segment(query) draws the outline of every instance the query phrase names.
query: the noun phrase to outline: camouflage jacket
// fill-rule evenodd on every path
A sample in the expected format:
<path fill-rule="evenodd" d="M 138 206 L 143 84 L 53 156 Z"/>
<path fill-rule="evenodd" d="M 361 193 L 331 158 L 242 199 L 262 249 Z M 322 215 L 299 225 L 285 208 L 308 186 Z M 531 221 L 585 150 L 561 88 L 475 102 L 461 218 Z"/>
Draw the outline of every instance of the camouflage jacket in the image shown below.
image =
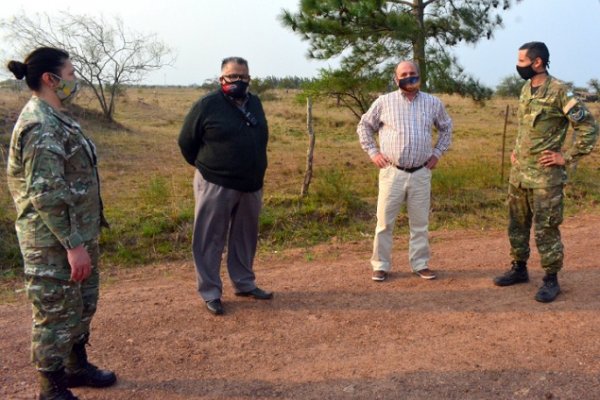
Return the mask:
<path fill-rule="evenodd" d="M 17 209 L 16 229 L 22 253 L 38 248 L 61 246 L 65 248 L 74 248 L 86 241 L 98 238 L 101 224 L 105 223 L 102 210 L 96 161 L 96 153 L 94 144 L 84 136 L 79 124 L 68 116 L 56 110 L 35 95 L 24 107 L 13 130 L 10 146 L 7 170 L 9 188 Z"/>
<path fill-rule="evenodd" d="M 532 95 L 529 80 L 523 87 L 521 92 L 518 115 L 519 119 L 518 133 L 514 150 L 516 161 L 511 167 L 510 184 L 527 188 L 539 188 L 548 187 L 564 184 L 567 180 L 566 167 L 562 166 L 543 167 L 537 163 L 544 150 L 550 150 L 561 153 L 570 124 L 574 129 L 575 139 L 570 148 L 563 153 L 567 166 L 592 151 L 598 137 L 598 126 L 592 115 L 581 101 L 577 99 L 564 83 L 549 75 L 543 85 Z"/>

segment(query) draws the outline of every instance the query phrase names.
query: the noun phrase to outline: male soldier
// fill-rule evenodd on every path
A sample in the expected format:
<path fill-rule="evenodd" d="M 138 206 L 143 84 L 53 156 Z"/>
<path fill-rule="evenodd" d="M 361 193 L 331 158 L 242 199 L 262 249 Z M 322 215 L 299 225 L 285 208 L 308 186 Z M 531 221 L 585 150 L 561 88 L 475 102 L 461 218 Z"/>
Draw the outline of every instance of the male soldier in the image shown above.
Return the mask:
<path fill-rule="evenodd" d="M 563 266 L 563 245 L 561 241 L 559 227 L 563 219 L 563 188 L 567 180 L 566 167 L 591 152 L 598 138 L 598 127 L 592 115 L 574 95 L 565 84 L 548 74 L 549 50 L 543 42 L 529 42 L 520 47 L 518 54 L 517 72 L 525 80 L 530 80 L 522 88 L 519 107 L 519 124 L 516 144 L 511 156 L 512 165 L 508 192 L 509 218 L 508 233 L 511 247 L 512 268 L 501 276 L 494 278 L 496 286 L 507 286 L 528 281 L 527 263 L 530 253 L 529 243 L 530 229 L 534 226 L 536 243 L 545 275 L 542 286 L 534 298 L 540 302 L 552 302 L 560 292 L 557 274 Z M 562 148 L 570 124 L 574 128 L 575 140 L 571 148 L 563 153 Z"/>

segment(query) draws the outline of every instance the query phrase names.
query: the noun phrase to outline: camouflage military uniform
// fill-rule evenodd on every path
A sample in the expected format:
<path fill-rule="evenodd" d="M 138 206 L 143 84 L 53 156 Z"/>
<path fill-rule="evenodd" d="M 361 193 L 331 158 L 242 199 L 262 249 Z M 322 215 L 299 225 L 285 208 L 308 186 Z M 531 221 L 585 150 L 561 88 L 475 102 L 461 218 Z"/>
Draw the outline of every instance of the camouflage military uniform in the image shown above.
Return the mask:
<path fill-rule="evenodd" d="M 575 142 L 563 155 L 567 166 L 592 151 L 598 136 L 598 127 L 593 117 L 581 101 L 576 98 L 561 81 L 549 76 L 534 94 L 528 81 L 524 86 L 521 93 L 519 107 L 519 125 L 514 154 L 516 160 L 511 169 L 508 201 L 510 218 L 508 230 L 512 256 L 515 261 L 527 261 L 530 253 L 529 242 L 530 228 L 534 225 L 536 244 L 541 257 L 541 265 L 547 273 L 556 273 L 562 268 L 563 258 L 563 247 L 560 237 L 559 227 L 563 218 L 563 187 L 567 180 L 566 166 L 543 167 L 537 162 L 545 149 L 560 153 L 570 124 L 575 129 Z"/>
<path fill-rule="evenodd" d="M 95 147 L 91 141 L 85 137 L 78 123 L 68 116 L 55 110 L 42 100 L 34 96 L 23 109 L 13 131 L 10 147 L 7 171 L 9 187 L 17 209 L 16 229 L 24 261 L 27 292 L 33 306 L 32 359 L 39 371 L 54 371 L 63 366 L 69 355 L 73 344 L 87 337 L 91 320 L 96 309 L 99 285 L 98 270 L 98 238 L 101 225 L 105 224 L 100 196 Z M 71 271 L 66 250 L 84 244 L 92 260 L 92 273 L 83 283 L 70 282 Z"/>

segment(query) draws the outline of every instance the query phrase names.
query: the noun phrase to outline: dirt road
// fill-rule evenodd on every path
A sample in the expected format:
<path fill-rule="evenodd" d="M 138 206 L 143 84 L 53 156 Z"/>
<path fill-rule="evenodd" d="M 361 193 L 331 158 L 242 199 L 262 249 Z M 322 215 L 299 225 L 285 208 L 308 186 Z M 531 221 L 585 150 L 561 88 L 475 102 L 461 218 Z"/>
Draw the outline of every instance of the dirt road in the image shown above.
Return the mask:
<path fill-rule="evenodd" d="M 273 301 L 259 301 L 235 297 L 225 275 L 225 317 L 210 316 L 195 293 L 195 279 L 191 262 L 152 266 L 120 272 L 105 278 L 100 307 L 93 325 L 91 359 L 100 366 L 114 368 L 119 376 L 118 386 L 104 390 L 80 389 L 73 390 L 82 399 L 519 399 L 600 399 L 600 216 L 589 215 L 568 219 L 562 228 L 566 251 L 566 267 L 559 276 L 564 293 L 552 304 L 540 304 L 532 299 L 543 276 L 536 253 L 530 263 L 532 283 L 506 288 L 495 288 L 490 279 L 508 266 L 508 245 L 504 232 L 437 232 L 432 234 L 433 257 L 431 267 L 439 272 L 439 279 L 427 282 L 410 273 L 406 264 L 406 236 L 400 229 L 395 247 L 395 267 L 390 280 L 379 284 L 369 280 L 370 239 L 355 243 L 330 244 L 316 248 L 261 256 L 256 265 L 258 284 L 277 293 Z M 22 293 L 16 303 L 0 306 L 0 399 L 33 399 L 37 388 L 33 368 L 29 362 L 30 308 Z"/>

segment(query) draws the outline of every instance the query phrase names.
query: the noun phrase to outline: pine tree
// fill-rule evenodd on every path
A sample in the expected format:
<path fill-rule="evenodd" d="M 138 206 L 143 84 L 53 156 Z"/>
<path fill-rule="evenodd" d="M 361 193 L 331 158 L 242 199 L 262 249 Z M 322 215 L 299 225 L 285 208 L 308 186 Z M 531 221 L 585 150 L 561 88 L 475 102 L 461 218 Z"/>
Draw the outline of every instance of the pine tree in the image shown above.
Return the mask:
<path fill-rule="evenodd" d="M 509 8 L 513 0 L 300 0 L 298 12 L 284 10 L 280 18 L 283 24 L 299 34 L 310 43 L 309 57 L 316 59 L 328 59 L 342 56 L 341 69 L 348 71 L 389 71 L 398 61 L 411 58 L 418 63 L 423 87 L 428 87 L 430 91 L 469 95 L 477 100 L 487 98 L 492 94 L 491 89 L 486 88 L 464 71 L 449 50 L 461 43 L 474 44 L 484 38 L 490 39 L 494 30 L 502 24 L 500 12 Z"/>

